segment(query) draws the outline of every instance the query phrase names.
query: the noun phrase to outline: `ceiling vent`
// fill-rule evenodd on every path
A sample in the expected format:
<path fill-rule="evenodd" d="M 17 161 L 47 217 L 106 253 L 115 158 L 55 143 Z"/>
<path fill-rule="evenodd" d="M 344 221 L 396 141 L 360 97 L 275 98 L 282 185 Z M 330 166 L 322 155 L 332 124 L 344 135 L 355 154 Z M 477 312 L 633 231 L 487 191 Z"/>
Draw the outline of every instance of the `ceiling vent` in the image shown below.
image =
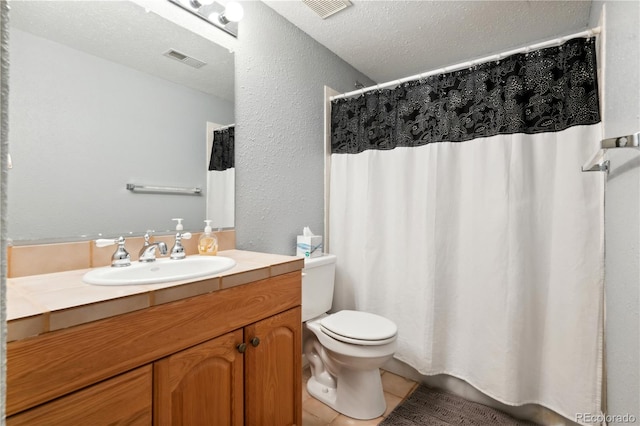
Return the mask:
<path fill-rule="evenodd" d="M 325 19 L 330 16 L 353 5 L 349 0 L 302 0 L 305 5 L 306 5 L 316 13 L 323 19 Z"/>
<path fill-rule="evenodd" d="M 173 49 L 171 49 L 166 52 L 163 55 L 183 63 L 190 66 L 194 68 L 200 68 L 207 64 L 204 62 L 199 60 L 182 53 Z"/>

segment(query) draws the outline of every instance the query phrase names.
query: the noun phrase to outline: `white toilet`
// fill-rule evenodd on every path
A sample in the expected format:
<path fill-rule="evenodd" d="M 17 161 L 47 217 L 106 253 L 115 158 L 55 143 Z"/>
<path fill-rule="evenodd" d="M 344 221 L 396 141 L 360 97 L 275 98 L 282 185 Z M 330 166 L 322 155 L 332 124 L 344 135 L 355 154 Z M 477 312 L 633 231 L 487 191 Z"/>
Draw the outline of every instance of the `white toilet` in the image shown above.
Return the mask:
<path fill-rule="evenodd" d="M 371 419 L 381 416 L 386 409 L 379 369 L 386 361 L 392 357 L 396 349 L 397 326 L 390 320 L 375 314 L 356 311 L 344 310 L 331 314 L 327 314 L 332 305 L 334 284 L 336 255 L 326 254 L 320 257 L 306 258 L 302 278 L 302 321 L 306 323 L 304 353 L 310 365 L 312 376 L 306 384 L 309 394 L 339 412 L 355 419 Z"/>

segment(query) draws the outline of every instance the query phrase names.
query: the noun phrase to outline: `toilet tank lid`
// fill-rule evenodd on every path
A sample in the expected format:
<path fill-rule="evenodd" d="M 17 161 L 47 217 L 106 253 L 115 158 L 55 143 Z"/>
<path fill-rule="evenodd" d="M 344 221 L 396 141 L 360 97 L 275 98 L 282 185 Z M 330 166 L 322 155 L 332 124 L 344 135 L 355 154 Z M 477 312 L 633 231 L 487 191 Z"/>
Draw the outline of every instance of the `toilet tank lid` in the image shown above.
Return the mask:
<path fill-rule="evenodd" d="M 332 254 L 323 254 L 320 256 L 308 258 L 304 258 L 304 268 L 312 268 L 329 264 L 336 262 L 336 256 Z"/>

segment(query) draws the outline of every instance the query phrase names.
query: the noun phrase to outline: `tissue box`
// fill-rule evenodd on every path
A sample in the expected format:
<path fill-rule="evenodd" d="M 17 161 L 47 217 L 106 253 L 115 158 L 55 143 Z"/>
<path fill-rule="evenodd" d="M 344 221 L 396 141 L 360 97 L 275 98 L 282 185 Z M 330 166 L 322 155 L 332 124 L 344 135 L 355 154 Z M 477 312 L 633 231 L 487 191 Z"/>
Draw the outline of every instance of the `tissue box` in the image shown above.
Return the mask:
<path fill-rule="evenodd" d="M 308 236 L 299 235 L 297 238 L 297 242 L 296 255 L 302 257 L 316 257 L 322 255 L 322 236 Z"/>

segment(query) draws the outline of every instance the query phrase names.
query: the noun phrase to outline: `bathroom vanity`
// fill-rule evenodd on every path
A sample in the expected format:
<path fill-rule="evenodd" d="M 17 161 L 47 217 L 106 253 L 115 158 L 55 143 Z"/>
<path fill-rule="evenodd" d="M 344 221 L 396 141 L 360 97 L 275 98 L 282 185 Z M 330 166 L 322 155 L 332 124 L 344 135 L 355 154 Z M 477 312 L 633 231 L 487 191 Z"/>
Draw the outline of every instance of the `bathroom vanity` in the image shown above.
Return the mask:
<path fill-rule="evenodd" d="M 14 298 L 15 308 L 25 312 L 10 314 L 8 326 L 16 328 L 7 348 L 7 425 L 61 424 L 194 425 L 301 425 L 301 270 L 304 264 L 302 258 L 229 250 L 219 254 L 235 259 L 237 266 L 219 275 L 194 281 L 135 286 L 106 287 L 88 285 L 78 281 L 86 269 L 9 279 L 9 310 Z M 64 293 L 90 292 L 98 300 L 87 303 L 69 296 L 68 306 L 52 301 L 56 286 Z M 31 337 L 19 336 L 22 321 L 35 319 L 46 329 Z M 28 311 L 24 303 L 31 303 L 31 309 L 41 309 L 41 314 L 24 316 Z M 50 295 L 36 290 L 45 284 Z M 121 306 L 113 307 L 120 300 Z"/>

